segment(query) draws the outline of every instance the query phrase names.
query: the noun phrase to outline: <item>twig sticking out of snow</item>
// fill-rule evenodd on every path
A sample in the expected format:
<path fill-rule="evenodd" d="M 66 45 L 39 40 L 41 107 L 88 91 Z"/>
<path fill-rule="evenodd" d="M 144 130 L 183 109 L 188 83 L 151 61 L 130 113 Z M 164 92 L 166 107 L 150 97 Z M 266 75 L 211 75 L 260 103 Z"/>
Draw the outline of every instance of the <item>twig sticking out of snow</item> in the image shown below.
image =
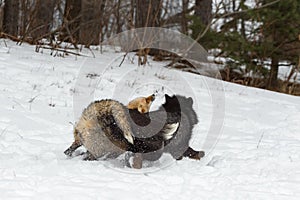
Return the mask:
<path fill-rule="evenodd" d="M 2 131 L 0 135 L 0 137 L 2 137 L 8 128 L 10 126 L 6 126 L 8 127 L 5 127 Z"/>
<path fill-rule="evenodd" d="M 123 58 L 120 64 L 119 65 L 120 68 L 123 63 L 128 53 L 126 52 L 123 56 Z"/>
<path fill-rule="evenodd" d="M 264 132 L 263 132 L 259 140 L 257 145 L 257 149 L 258 149 L 264 135 Z"/>
<path fill-rule="evenodd" d="M 28 102 L 30 105 L 29 106 L 29 110 L 31 110 L 31 105 L 35 99 L 39 96 L 39 94 L 31 98 Z"/>

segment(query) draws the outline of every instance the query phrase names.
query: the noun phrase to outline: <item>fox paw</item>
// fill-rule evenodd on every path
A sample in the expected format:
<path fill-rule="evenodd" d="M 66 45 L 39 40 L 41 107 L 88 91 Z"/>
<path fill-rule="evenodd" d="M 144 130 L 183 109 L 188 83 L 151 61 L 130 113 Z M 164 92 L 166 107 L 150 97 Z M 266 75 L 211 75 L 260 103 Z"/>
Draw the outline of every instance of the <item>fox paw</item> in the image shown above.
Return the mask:
<path fill-rule="evenodd" d="M 72 155 L 74 151 L 72 149 L 68 148 L 68 149 L 64 151 L 64 154 L 70 157 L 72 157 Z"/>

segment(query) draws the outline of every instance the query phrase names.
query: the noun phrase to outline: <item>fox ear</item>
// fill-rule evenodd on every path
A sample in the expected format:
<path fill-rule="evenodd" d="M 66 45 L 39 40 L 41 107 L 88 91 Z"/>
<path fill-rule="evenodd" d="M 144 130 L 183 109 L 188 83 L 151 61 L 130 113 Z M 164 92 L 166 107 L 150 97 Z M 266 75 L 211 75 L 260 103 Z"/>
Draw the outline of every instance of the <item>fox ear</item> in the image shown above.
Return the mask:
<path fill-rule="evenodd" d="M 155 100 L 155 96 L 154 95 L 150 95 L 150 96 L 146 98 L 146 103 L 148 103 L 148 104 Z"/>
<path fill-rule="evenodd" d="M 152 94 L 151 96 L 154 102 L 156 96 L 154 95 L 156 94 Z"/>
<path fill-rule="evenodd" d="M 188 103 L 193 104 L 193 100 L 190 96 L 187 100 L 188 100 Z"/>
<path fill-rule="evenodd" d="M 165 94 L 165 99 L 171 99 L 171 97 L 167 94 Z"/>

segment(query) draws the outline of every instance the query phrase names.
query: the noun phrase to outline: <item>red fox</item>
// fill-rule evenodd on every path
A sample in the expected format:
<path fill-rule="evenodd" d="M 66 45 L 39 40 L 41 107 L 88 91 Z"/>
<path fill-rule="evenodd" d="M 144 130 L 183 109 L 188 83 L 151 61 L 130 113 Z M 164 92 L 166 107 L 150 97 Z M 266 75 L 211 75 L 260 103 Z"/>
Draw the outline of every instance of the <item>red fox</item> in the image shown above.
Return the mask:
<path fill-rule="evenodd" d="M 139 97 L 129 102 L 127 106 L 128 109 L 136 109 L 141 113 L 148 113 L 150 111 L 150 107 L 152 103 L 155 99 L 155 95 L 153 94 L 147 97 Z"/>

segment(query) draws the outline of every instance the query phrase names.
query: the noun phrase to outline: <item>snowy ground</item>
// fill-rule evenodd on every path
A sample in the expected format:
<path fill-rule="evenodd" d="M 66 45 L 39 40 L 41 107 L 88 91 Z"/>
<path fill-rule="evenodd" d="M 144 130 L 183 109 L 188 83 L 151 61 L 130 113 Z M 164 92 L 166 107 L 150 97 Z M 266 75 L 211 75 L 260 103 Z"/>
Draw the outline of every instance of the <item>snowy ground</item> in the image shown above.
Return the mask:
<path fill-rule="evenodd" d="M 118 161 L 100 161 L 86 162 L 77 157 L 69 159 L 62 153 L 72 142 L 72 124 L 81 110 L 77 105 L 84 107 L 91 97 L 81 101 L 80 97 L 96 88 L 91 96 L 97 98 L 115 98 L 125 103 L 133 97 L 146 95 L 158 89 L 160 95 L 156 101 L 153 110 L 163 101 L 162 96 L 164 92 L 181 94 L 193 96 L 200 122 L 194 129 L 191 147 L 201 150 L 213 118 L 211 94 L 215 91 L 208 91 L 207 85 L 211 80 L 204 77 L 186 73 L 180 73 L 181 82 L 173 75 L 179 73 L 160 67 L 164 64 L 151 61 L 149 66 L 137 68 L 137 59 L 132 55 L 125 59 L 122 67 L 118 67 L 123 54 L 110 49 L 101 54 L 96 50 L 94 59 L 89 51 L 84 52 L 90 57 L 68 56 L 64 58 L 50 56 L 49 52 L 35 53 L 35 47 L 26 45 L 18 46 L 9 41 L 0 40 L 0 199 L 152 199 L 269 199 L 300 199 L 300 98 L 236 85 L 228 83 L 223 83 L 225 91 L 225 114 L 222 135 L 218 136 L 216 145 L 201 162 L 187 159 L 174 162 L 169 155 L 164 155 L 160 160 L 141 171 L 126 168 Z M 92 71 L 84 76 L 80 75 L 82 67 L 96 66 L 101 74 Z M 85 85 L 80 82 L 90 83 Z"/>

